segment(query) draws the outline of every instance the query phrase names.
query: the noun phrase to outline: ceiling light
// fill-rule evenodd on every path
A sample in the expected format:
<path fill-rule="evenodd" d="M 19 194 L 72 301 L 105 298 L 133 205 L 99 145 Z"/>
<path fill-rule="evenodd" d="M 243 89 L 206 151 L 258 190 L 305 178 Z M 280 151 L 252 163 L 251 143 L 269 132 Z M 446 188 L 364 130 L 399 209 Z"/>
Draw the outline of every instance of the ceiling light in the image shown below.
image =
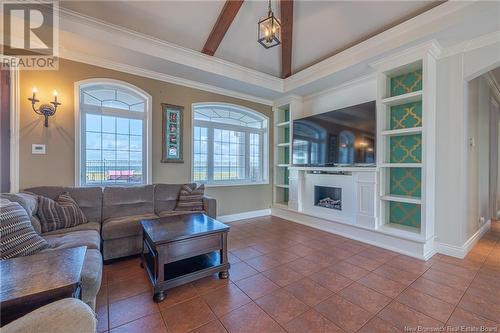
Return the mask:
<path fill-rule="evenodd" d="M 269 0 L 268 11 L 267 17 L 263 17 L 258 23 L 258 42 L 267 49 L 279 45 L 281 42 L 281 25 L 279 19 L 275 17 L 273 12 L 271 8 L 271 0 Z"/>

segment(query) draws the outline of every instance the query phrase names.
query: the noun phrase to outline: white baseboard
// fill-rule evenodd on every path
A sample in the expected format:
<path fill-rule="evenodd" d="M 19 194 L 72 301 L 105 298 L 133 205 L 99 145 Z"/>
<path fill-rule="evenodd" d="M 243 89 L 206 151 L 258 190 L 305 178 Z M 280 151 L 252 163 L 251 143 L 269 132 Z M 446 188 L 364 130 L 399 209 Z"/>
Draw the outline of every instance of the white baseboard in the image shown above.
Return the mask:
<path fill-rule="evenodd" d="M 294 222 L 352 239 L 382 248 L 423 260 L 427 260 L 435 254 L 432 240 L 423 243 L 405 239 L 371 230 L 341 223 L 326 220 L 286 209 L 273 207 L 272 211 L 272 215 Z"/>
<path fill-rule="evenodd" d="M 491 220 L 489 220 L 482 225 L 476 233 L 472 236 L 461 246 L 453 245 L 439 242 L 435 241 L 434 243 L 434 247 L 437 253 L 439 253 L 450 256 L 458 258 L 463 259 L 484 234 L 490 229 L 491 225 Z"/>
<path fill-rule="evenodd" d="M 261 210 L 257 210 L 239 213 L 227 215 L 218 216 L 217 219 L 219 221 L 225 223 L 231 222 L 239 220 L 254 218 L 260 217 L 267 216 L 271 215 L 271 209 L 263 209 Z"/>

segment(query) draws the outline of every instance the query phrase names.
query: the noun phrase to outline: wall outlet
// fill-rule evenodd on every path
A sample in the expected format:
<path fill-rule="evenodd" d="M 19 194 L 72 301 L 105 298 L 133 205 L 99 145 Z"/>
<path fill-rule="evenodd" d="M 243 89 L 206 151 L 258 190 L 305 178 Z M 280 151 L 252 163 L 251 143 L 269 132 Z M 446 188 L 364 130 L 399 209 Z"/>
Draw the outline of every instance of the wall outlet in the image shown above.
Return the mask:
<path fill-rule="evenodd" d="M 480 217 L 478 222 L 479 226 L 482 226 L 485 222 L 485 217 L 482 216 Z"/>

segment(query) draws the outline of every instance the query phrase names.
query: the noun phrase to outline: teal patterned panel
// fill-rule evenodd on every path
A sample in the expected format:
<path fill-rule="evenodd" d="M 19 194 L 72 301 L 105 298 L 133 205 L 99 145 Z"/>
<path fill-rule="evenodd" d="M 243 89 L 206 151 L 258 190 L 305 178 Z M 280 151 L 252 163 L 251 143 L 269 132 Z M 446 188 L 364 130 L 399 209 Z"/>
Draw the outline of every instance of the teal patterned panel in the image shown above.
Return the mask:
<path fill-rule="evenodd" d="M 422 70 L 420 69 L 408 73 L 391 78 L 391 96 L 396 96 L 420 90 L 422 90 Z"/>
<path fill-rule="evenodd" d="M 421 163 L 422 159 L 422 139 L 421 134 L 416 134 L 412 135 L 408 135 L 394 136 L 390 138 L 390 163 Z"/>
<path fill-rule="evenodd" d="M 417 204 L 413 204 L 397 202 L 392 202 L 392 200 L 389 204 L 389 223 L 399 224 L 416 228 L 420 229 L 421 223 L 421 206 Z"/>
<path fill-rule="evenodd" d="M 286 204 L 289 200 L 289 189 L 285 188 L 284 191 L 284 202 L 286 202 Z"/>
<path fill-rule="evenodd" d="M 407 128 L 422 127 L 422 105 L 421 101 L 417 102 L 411 103 L 395 106 L 392 106 L 390 110 L 390 129 L 402 129 Z"/>
<path fill-rule="evenodd" d="M 414 197 L 421 197 L 421 168 L 390 168 L 390 180 L 389 182 L 390 194 L 396 195 L 400 195 Z"/>

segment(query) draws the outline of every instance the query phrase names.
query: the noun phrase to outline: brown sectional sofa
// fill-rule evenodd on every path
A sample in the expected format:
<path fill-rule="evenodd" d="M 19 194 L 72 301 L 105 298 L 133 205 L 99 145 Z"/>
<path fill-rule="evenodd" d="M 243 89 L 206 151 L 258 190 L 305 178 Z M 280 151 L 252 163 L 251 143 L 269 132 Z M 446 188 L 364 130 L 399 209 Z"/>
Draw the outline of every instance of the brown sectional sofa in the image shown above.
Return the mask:
<path fill-rule="evenodd" d="M 54 199 L 64 192 L 69 192 L 87 217 L 88 222 L 71 228 L 57 230 L 41 234 L 41 228 L 36 214 L 37 208 L 37 202 L 36 197 L 25 193 L 9 194 L 1 194 L 2 198 L 18 202 L 23 206 L 31 217 L 34 228 L 52 247 L 43 251 L 87 245 L 87 252 L 82 273 L 82 300 L 95 309 L 95 298 L 100 287 L 101 281 L 103 259 L 108 260 L 141 253 L 142 247 L 142 232 L 138 221 L 142 219 L 193 213 L 186 211 L 175 211 L 178 195 L 182 184 L 157 184 L 143 186 L 113 187 L 68 187 L 48 186 L 29 188 L 24 191 L 44 196 Z M 204 213 L 214 218 L 216 217 L 216 203 L 215 199 L 204 197 Z"/>

